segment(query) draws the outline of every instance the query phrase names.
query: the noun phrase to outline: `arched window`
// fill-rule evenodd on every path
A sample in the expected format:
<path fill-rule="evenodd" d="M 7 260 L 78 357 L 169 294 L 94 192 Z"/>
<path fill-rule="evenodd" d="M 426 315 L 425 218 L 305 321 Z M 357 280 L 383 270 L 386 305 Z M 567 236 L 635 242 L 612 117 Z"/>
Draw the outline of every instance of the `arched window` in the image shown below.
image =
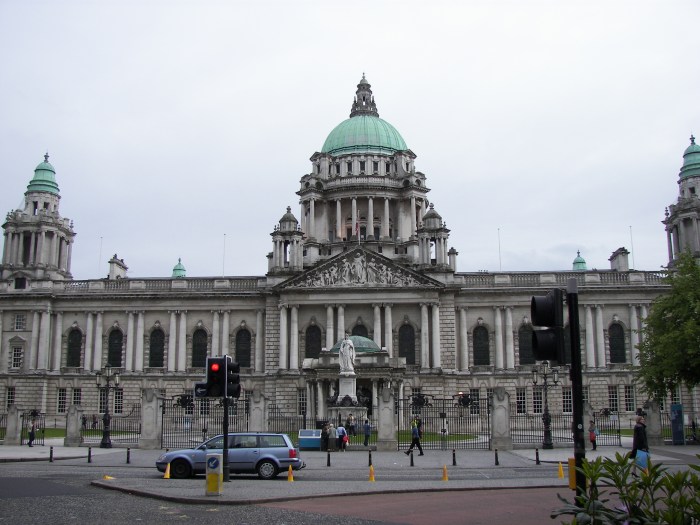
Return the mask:
<path fill-rule="evenodd" d="M 534 364 L 535 360 L 532 351 L 532 326 L 523 324 L 518 331 L 519 345 L 519 361 L 521 365 Z"/>
<path fill-rule="evenodd" d="M 319 358 L 322 344 L 322 336 L 321 329 L 316 325 L 310 325 L 306 330 L 305 355 L 306 358 Z"/>
<path fill-rule="evenodd" d="M 358 324 L 353 327 L 351 335 L 361 336 L 367 338 L 368 336 L 368 331 L 365 325 L 360 325 Z"/>
<path fill-rule="evenodd" d="M 625 341 L 624 328 L 618 323 L 613 323 L 608 330 L 609 337 L 610 359 L 610 363 L 625 363 L 626 361 Z"/>
<path fill-rule="evenodd" d="M 197 368 L 203 368 L 206 366 L 207 348 L 207 335 L 206 331 L 202 329 L 198 329 L 193 333 L 192 340 L 192 367 Z"/>
<path fill-rule="evenodd" d="M 247 329 L 242 329 L 237 332 L 235 340 L 236 349 L 235 358 L 236 362 L 243 368 L 251 368 L 251 339 L 252 341 L 251 332 Z"/>
<path fill-rule="evenodd" d="M 489 337 L 488 330 L 483 326 L 477 326 L 473 332 L 474 362 L 474 366 L 485 366 L 490 365 L 489 346 Z"/>
<path fill-rule="evenodd" d="M 123 335 L 121 331 L 117 329 L 115 329 L 110 332 L 108 340 L 108 346 L 107 365 L 113 367 L 122 367 L 122 351 Z"/>
<path fill-rule="evenodd" d="M 415 339 L 415 329 L 409 324 L 403 324 L 399 329 L 398 335 L 399 353 L 399 357 L 405 357 L 407 366 L 416 364 Z M 427 368 L 429 363 L 423 363 L 422 365 Z"/>
<path fill-rule="evenodd" d="M 81 367 L 82 334 L 82 333 L 79 329 L 75 328 L 69 332 L 67 342 L 67 354 L 66 367 Z"/>
<path fill-rule="evenodd" d="M 164 366 L 164 346 L 165 336 L 162 329 L 156 329 L 151 332 L 150 338 L 149 355 L 149 367 L 160 368 Z"/>

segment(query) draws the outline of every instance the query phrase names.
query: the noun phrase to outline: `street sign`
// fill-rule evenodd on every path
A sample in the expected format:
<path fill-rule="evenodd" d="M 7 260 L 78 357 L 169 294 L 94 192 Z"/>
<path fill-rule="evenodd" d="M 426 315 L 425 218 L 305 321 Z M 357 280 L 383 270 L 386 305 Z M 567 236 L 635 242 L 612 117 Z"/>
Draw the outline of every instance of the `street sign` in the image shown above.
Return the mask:
<path fill-rule="evenodd" d="M 207 383 L 205 382 L 199 382 L 194 384 L 194 397 L 196 398 L 200 398 L 207 397 Z"/>

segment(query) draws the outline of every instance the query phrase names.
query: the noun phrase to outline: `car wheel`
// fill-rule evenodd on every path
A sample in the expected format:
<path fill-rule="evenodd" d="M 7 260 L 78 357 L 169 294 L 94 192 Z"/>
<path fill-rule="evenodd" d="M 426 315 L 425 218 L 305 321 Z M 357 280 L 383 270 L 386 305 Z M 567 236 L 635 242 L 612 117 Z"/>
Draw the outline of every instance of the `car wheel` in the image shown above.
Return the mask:
<path fill-rule="evenodd" d="M 271 479 L 275 478 L 278 474 L 278 468 L 273 462 L 268 460 L 264 460 L 259 463 L 257 467 L 258 476 L 262 479 Z"/>
<path fill-rule="evenodd" d="M 192 469 L 190 465 L 187 461 L 180 459 L 173 461 L 170 465 L 170 472 L 172 478 L 179 479 L 189 478 L 192 473 Z"/>

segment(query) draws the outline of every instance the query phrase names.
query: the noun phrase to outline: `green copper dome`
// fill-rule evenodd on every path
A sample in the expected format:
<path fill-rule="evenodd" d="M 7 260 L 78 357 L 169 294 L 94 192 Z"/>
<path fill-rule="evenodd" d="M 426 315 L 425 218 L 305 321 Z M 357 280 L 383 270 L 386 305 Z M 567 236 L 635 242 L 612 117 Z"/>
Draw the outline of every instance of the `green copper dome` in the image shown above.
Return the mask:
<path fill-rule="evenodd" d="M 573 264 L 573 271 L 583 271 L 587 270 L 587 267 L 585 259 L 580 256 L 580 251 L 577 252 L 577 257 L 574 259 Z"/>
<path fill-rule="evenodd" d="M 695 143 L 695 137 L 691 135 L 690 139 L 691 143 L 685 151 L 683 156 L 684 158 L 683 166 L 680 171 L 679 178 L 685 178 L 693 176 L 700 176 L 700 146 Z"/>
<path fill-rule="evenodd" d="M 353 343 L 356 353 L 371 353 L 380 352 L 381 350 L 377 344 L 372 340 L 363 336 L 351 335 L 349 338 Z M 335 353 L 339 353 L 340 347 L 343 340 L 341 338 L 330 350 L 330 352 Z"/>
<path fill-rule="evenodd" d="M 330 132 L 320 152 L 332 155 L 339 155 L 351 153 L 369 153 L 390 154 L 408 149 L 404 140 L 396 129 L 390 124 L 379 117 L 376 104 L 371 90 L 371 86 L 364 75 L 357 87 L 349 119 L 342 122 Z"/>
<path fill-rule="evenodd" d="M 35 169 L 33 178 L 28 185 L 27 189 L 27 193 L 34 192 L 46 192 L 58 195 L 59 193 L 59 188 L 55 178 L 55 169 L 48 161 L 48 152 L 44 157 L 44 162 L 40 163 Z"/>
<path fill-rule="evenodd" d="M 172 274 L 172 278 L 182 278 L 186 277 L 186 270 L 184 266 L 181 262 L 181 258 L 178 258 L 178 262 L 173 268 Z"/>
<path fill-rule="evenodd" d="M 339 155 L 349 153 L 380 153 L 389 154 L 408 149 L 404 140 L 396 129 L 389 123 L 378 117 L 370 115 L 357 115 L 342 122 L 329 134 L 322 148 L 322 153 L 327 153 L 331 155 Z"/>

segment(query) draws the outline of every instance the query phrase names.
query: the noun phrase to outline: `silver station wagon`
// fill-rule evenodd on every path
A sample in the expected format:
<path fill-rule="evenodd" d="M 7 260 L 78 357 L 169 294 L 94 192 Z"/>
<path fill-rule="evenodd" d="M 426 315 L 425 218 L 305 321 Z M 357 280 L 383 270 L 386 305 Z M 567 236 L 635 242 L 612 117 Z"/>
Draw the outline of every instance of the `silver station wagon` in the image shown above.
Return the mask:
<path fill-rule="evenodd" d="M 281 471 L 287 471 L 290 465 L 294 471 L 305 467 L 305 463 L 301 459 L 299 451 L 293 444 L 288 435 L 275 433 L 229 433 L 228 438 L 229 473 L 257 473 L 261 479 L 274 479 Z M 206 441 L 195 448 L 172 451 L 163 454 L 156 460 L 156 467 L 161 472 L 165 472 L 170 463 L 170 476 L 174 478 L 187 478 L 197 474 L 206 473 L 206 459 L 207 453 L 223 453 L 223 435 L 219 435 Z"/>

